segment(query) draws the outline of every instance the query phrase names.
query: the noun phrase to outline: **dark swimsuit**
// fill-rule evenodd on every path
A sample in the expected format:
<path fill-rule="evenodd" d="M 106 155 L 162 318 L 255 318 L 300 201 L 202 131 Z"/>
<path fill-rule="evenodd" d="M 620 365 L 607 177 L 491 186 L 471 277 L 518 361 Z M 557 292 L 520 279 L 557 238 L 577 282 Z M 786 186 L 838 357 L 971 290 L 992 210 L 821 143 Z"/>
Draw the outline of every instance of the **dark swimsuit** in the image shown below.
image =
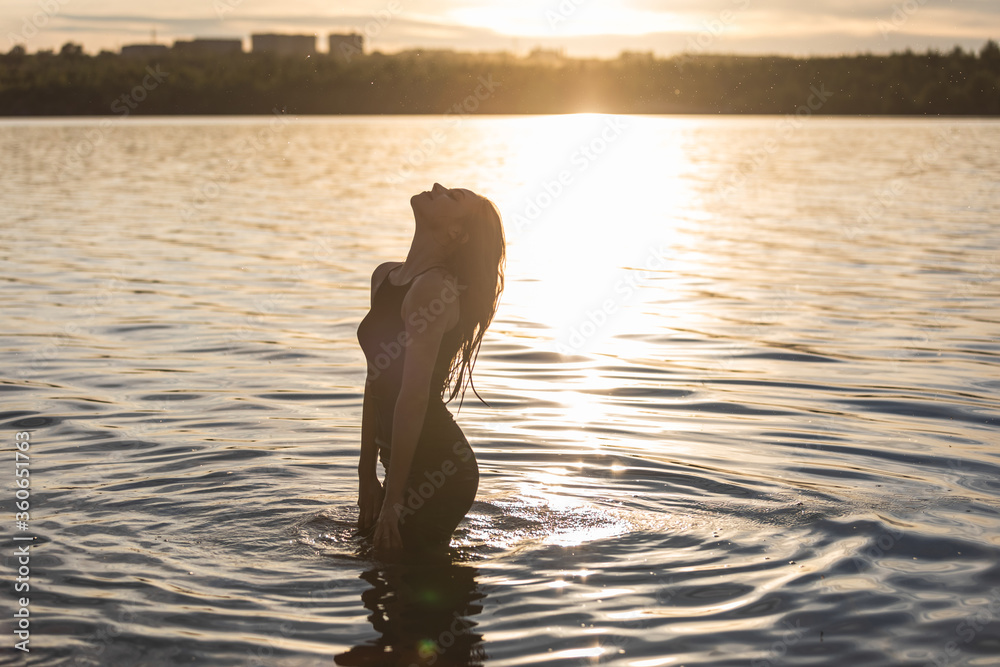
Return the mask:
<path fill-rule="evenodd" d="M 450 362 L 461 344 L 459 326 L 444 333 L 433 371 L 425 420 L 417 443 L 400 513 L 400 533 L 405 547 L 416 550 L 440 548 L 448 545 L 453 532 L 472 505 L 478 488 L 479 472 L 474 454 L 466 438 L 448 410 L 441 395 L 446 383 Z M 375 437 L 383 467 L 388 471 L 391 452 L 393 414 L 401 385 L 406 348 L 405 327 L 401 313 L 403 300 L 416 275 L 403 285 L 393 285 L 387 274 L 376 288 L 371 309 L 357 328 L 358 339 L 368 362 L 369 375 L 367 389 L 375 415 Z M 419 316 L 426 320 L 435 317 L 432 307 Z M 410 324 L 418 326 L 418 319 Z"/>

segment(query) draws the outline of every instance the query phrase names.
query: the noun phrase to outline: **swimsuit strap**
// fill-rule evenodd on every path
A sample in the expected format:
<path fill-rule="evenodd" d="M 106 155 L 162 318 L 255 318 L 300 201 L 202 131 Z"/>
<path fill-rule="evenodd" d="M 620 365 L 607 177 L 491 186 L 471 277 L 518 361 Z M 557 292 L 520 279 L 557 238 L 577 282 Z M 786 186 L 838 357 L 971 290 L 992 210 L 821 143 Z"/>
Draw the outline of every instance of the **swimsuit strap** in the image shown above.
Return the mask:
<path fill-rule="evenodd" d="M 437 264 L 439 265 L 433 265 L 412 276 L 409 280 L 404 283 L 400 285 L 396 285 L 392 283 L 389 279 L 389 274 L 398 267 L 395 267 L 388 272 L 385 277 L 383 282 L 388 281 L 391 286 L 398 287 L 403 287 L 409 284 L 417 277 L 422 274 L 435 268 L 443 268 L 446 270 L 448 268 L 443 265 Z"/>
<path fill-rule="evenodd" d="M 376 295 L 380 292 L 385 284 L 388 283 L 390 288 L 408 288 L 410 284 L 416 277 L 434 268 L 443 268 L 447 271 L 447 267 L 439 264 L 437 265 L 433 265 L 415 275 L 405 283 L 398 285 L 392 283 L 388 275 L 399 266 L 394 267 L 388 271 L 376 288 Z"/>

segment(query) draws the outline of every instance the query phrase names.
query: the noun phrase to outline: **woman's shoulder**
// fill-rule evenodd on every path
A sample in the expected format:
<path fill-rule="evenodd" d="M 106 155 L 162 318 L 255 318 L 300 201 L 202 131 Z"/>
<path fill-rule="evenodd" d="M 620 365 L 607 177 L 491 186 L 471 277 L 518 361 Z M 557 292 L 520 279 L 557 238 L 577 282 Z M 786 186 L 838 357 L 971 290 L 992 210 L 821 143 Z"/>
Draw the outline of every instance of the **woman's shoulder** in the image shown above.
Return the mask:
<path fill-rule="evenodd" d="M 443 291 L 441 290 L 459 293 L 458 289 L 459 281 L 456 275 L 444 265 L 436 265 L 419 274 L 413 279 L 411 290 L 419 293 L 428 294 Z"/>
<path fill-rule="evenodd" d="M 394 268 L 402 265 L 404 263 L 400 261 L 387 261 L 377 265 L 372 274 L 372 281 L 373 287 L 378 285 L 383 277 L 389 273 Z"/>
<path fill-rule="evenodd" d="M 457 322 L 459 317 L 460 299 L 463 288 L 456 276 L 442 266 L 429 270 L 415 277 L 403 301 L 402 308 L 404 318 L 409 318 L 415 312 L 423 314 L 427 311 L 443 321 L 445 331 L 451 329 Z"/>

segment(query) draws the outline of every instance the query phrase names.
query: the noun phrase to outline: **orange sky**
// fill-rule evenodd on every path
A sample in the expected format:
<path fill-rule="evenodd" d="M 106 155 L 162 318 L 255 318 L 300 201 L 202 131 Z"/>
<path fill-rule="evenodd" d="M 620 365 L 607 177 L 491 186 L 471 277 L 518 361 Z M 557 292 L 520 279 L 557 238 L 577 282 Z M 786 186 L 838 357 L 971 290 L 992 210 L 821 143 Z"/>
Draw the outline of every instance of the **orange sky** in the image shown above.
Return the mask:
<path fill-rule="evenodd" d="M 354 31 L 365 33 L 369 48 L 389 52 L 418 47 L 469 50 L 508 50 L 522 53 L 536 47 L 565 49 L 568 55 L 609 57 L 623 50 L 651 50 L 663 56 L 681 52 L 780 53 L 798 55 L 936 48 L 949 49 L 956 45 L 977 49 L 989 38 L 1000 38 L 1000 4 L 969 0 L 939 2 L 928 0 L 822 0 L 806 3 L 789 0 L 627 0 L 521 0 L 460 2 L 451 0 L 349 0 L 332 3 L 319 0 L 187 0 L 139 5 L 130 0 L 0 0 L 1 51 L 21 42 L 31 51 L 57 47 L 70 40 L 84 45 L 85 51 L 116 50 L 125 44 L 151 41 L 154 30 L 158 42 L 213 36 L 246 38 L 253 32 L 317 33 L 322 47 L 327 33 Z"/>

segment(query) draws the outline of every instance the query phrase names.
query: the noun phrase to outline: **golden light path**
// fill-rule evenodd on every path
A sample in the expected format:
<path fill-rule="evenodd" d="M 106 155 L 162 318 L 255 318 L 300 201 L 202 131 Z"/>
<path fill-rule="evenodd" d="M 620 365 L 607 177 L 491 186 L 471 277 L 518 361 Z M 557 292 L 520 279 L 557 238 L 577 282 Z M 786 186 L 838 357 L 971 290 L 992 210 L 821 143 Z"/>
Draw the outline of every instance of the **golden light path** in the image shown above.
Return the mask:
<path fill-rule="evenodd" d="M 691 250 L 697 238 L 691 233 L 703 217 L 690 175 L 698 170 L 684 151 L 685 138 L 695 120 L 588 114 L 517 119 L 514 131 L 504 132 L 504 145 L 491 148 L 511 175 L 509 189 L 494 193 L 504 217 L 508 243 L 507 285 L 500 316 L 533 323 L 539 332 L 533 348 L 559 353 L 578 364 L 555 388 L 550 382 L 539 385 L 540 399 L 561 401 L 563 407 L 554 418 L 577 430 L 586 424 L 616 421 L 615 408 L 599 390 L 620 386 L 622 380 L 604 375 L 600 369 L 607 357 L 644 358 L 656 352 L 634 334 L 663 333 L 667 326 L 684 326 L 683 318 L 692 314 L 669 305 L 670 284 L 679 273 L 695 273 L 699 255 Z M 663 133 L 662 124 L 674 124 L 675 131 Z M 531 391 L 522 377 L 519 391 Z M 593 364 L 578 362 L 583 356 L 596 360 Z M 660 131 L 650 132 L 649 125 L 661 125 Z M 651 136 L 668 138 L 650 143 Z"/>
<path fill-rule="evenodd" d="M 512 484 L 498 500 L 513 513 L 535 518 L 552 527 L 547 543 L 574 545 L 627 532 L 651 520 L 647 516 L 620 516 L 605 505 L 590 503 L 579 487 L 583 465 L 608 466 L 601 474 L 628 475 L 629 457 L 671 458 L 694 451 L 696 440 L 685 435 L 699 427 L 684 410 L 666 411 L 656 406 L 691 387 L 667 386 L 669 377 L 699 377 L 701 370 L 710 369 L 725 342 L 695 350 L 669 345 L 669 337 L 716 330 L 725 316 L 708 298 L 693 298 L 708 277 L 728 270 L 713 251 L 726 226 L 738 223 L 714 196 L 730 138 L 716 137 L 700 118 L 582 114 L 498 119 L 482 126 L 481 158 L 504 174 L 486 182 L 503 215 L 508 244 L 507 283 L 492 335 L 500 345 L 485 353 L 481 368 L 488 368 L 495 353 L 497 370 L 479 385 L 495 395 L 518 395 L 530 402 L 523 408 L 525 422 L 492 423 L 489 410 L 482 413 L 482 430 L 516 441 L 528 440 L 566 456 L 559 465 L 534 470 L 532 476 Z M 622 397 L 616 392 L 633 387 L 650 393 L 650 410 L 635 410 L 636 397 Z M 525 355 L 525 373 L 512 372 L 510 353 Z M 657 380 L 650 374 L 661 368 L 668 372 Z M 476 181 L 478 167 L 470 165 L 470 180 Z M 732 429 L 744 428 L 739 420 L 733 420 Z M 714 141 L 705 149 L 706 131 Z M 687 372 L 670 375 L 670 367 Z"/>
<path fill-rule="evenodd" d="M 511 283 L 511 301 L 523 305 L 519 316 L 552 327 L 556 341 L 572 342 L 574 351 L 594 350 L 617 333 L 640 330 L 655 323 L 642 314 L 641 301 L 656 297 L 656 278 L 670 275 L 683 249 L 678 246 L 678 223 L 692 205 L 693 196 L 682 174 L 692 169 L 680 147 L 681 132 L 673 143 L 651 146 L 642 125 L 664 121 L 650 118 L 580 114 L 538 119 L 519 133 L 510 154 L 516 162 L 511 168 L 522 177 L 518 191 L 499 194 L 502 200 L 514 203 L 504 211 L 510 249 L 510 275 L 522 278 Z"/>

